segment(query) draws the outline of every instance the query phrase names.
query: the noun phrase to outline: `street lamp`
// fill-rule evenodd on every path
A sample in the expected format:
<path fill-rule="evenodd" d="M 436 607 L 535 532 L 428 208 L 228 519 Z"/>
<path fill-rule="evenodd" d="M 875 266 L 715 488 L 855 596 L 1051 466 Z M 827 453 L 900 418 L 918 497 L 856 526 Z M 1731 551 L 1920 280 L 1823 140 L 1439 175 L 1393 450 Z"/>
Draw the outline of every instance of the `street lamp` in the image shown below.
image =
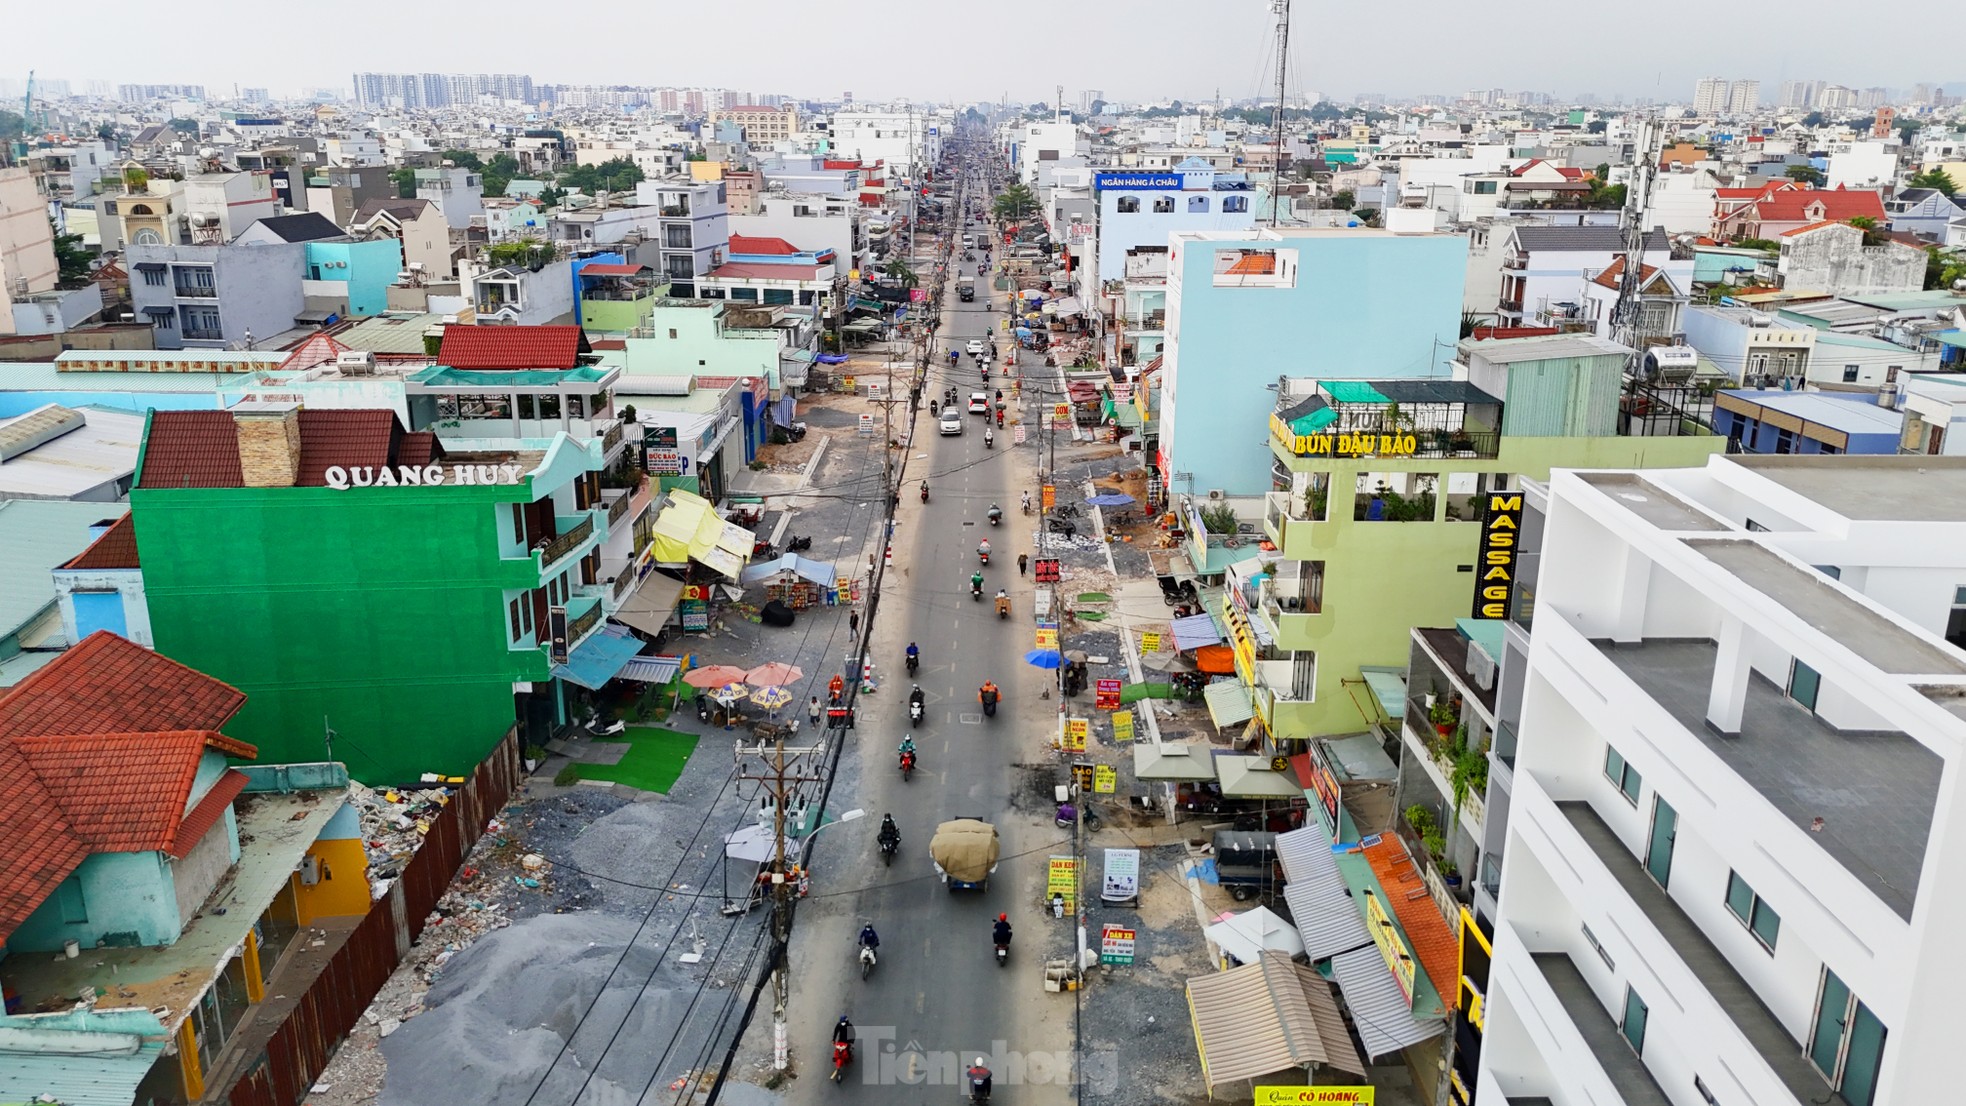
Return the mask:
<path fill-rule="evenodd" d="M 805 845 L 802 852 L 808 854 L 810 850 L 810 844 L 817 835 L 825 829 L 840 824 L 857 820 L 866 816 L 867 811 L 862 808 L 855 808 L 840 813 L 834 821 L 824 823 L 805 836 Z"/>

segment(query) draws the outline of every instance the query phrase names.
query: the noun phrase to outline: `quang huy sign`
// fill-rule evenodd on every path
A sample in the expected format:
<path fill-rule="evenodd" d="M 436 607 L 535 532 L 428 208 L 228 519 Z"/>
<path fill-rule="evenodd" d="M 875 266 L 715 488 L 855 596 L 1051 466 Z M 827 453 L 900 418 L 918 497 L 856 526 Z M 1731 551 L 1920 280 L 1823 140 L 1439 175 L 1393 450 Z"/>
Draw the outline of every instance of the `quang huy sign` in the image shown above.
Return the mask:
<path fill-rule="evenodd" d="M 325 486 L 338 490 L 371 487 L 464 486 L 506 486 L 522 484 L 526 471 L 524 466 L 509 463 L 488 465 L 473 464 L 409 466 L 328 466 L 323 475 Z"/>

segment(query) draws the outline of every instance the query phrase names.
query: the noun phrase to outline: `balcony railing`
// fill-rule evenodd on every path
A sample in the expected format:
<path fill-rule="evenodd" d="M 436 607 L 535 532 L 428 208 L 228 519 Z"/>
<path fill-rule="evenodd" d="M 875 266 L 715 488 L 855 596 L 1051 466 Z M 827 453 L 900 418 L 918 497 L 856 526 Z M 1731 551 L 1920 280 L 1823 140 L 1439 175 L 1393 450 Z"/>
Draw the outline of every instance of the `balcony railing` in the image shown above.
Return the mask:
<path fill-rule="evenodd" d="M 603 604 L 596 602 L 587 611 L 571 620 L 568 625 L 567 639 L 570 646 L 575 645 L 581 641 L 585 635 L 599 623 L 605 614 Z"/>
<path fill-rule="evenodd" d="M 186 340 L 195 341 L 224 341 L 224 335 L 222 330 L 214 328 L 205 328 L 187 327 L 180 331 L 181 337 Z"/>
<path fill-rule="evenodd" d="M 580 546 L 592 536 L 594 528 L 593 517 L 590 515 L 572 528 L 549 541 L 544 547 L 541 562 L 542 568 L 550 567 L 562 559 L 574 549 Z"/>
<path fill-rule="evenodd" d="M 621 573 L 616 576 L 611 586 L 611 597 L 617 606 L 621 603 L 626 595 L 634 586 L 637 580 L 635 573 L 631 570 L 624 569 Z"/>
<path fill-rule="evenodd" d="M 663 205 L 660 209 L 660 217 L 686 217 L 690 214 L 687 206 L 681 205 Z"/>
<path fill-rule="evenodd" d="M 618 420 L 602 435 L 603 455 L 610 453 L 621 444 L 624 437 L 624 424 Z"/>
<path fill-rule="evenodd" d="M 179 298 L 216 299 L 217 295 L 215 285 L 195 282 L 178 281 L 174 283 L 174 293 Z"/>

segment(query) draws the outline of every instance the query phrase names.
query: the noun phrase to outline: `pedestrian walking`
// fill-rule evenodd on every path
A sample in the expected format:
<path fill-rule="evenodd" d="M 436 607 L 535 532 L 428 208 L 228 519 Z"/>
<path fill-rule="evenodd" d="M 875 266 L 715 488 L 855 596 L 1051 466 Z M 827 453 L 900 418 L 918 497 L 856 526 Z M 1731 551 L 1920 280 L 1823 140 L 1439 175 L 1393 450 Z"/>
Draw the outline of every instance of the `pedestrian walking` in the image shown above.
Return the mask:
<path fill-rule="evenodd" d="M 1018 556 L 1018 567 L 1020 576 L 1025 576 L 1028 562 L 1028 555 L 1021 552 Z"/>
<path fill-rule="evenodd" d="M 814 694 L 810 699 L 808 710 L 810 722 L 815 728 L 820 724 L 822 708 L 820 698 Z"/>
<path fill-rule="evenodd" d="M 849 615 L 850 633 L 857 634 L 860 620 L 860 616 L 857 609 L 851 609 Z"/>

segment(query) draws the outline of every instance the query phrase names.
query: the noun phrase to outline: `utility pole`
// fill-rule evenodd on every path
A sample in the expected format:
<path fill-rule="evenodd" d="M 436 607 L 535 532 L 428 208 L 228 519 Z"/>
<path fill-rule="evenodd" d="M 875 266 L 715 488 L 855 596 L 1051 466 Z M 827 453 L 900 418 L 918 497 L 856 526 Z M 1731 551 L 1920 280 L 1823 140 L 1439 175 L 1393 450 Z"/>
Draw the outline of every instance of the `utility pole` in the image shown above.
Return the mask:
<path fill-rule="evenodd" d="M 1271 179 L 1272 189 L 1272 227 L 1279 225 L 1281 212 L 1280 179 L 1284 140 L 1284 115 L 1290 17 L 1290 0 L 1271 0 L 1271 9 L 1278 17 L 1277 29 L 1276 92 L 1277 98 L 1274 121 L 1274 146 Z"/>
<path fill-rule="evenodd" d="M 786 771 L 787 750 L 782 731 L 774 743 L 774 751 L 769 774 L 753 775 L 740 773 L 738 778 L 762 783 L 773 801 L 774 855 L 769 876 L 772 884 L 773 910 L 772 914 L 774 1015 L 773 1035 L 774 1069 L 782 1071 L 789 1067 L 789 1042 L 786 1013 L 789 996 L 788 955 L 792 905 L 785 849 L 786 811 L 791 795 L 789 784 L 808 782 L 824 782 L 824 776 L 787 776 Z M 796 756 L 813 752 L 812 747 L 789 750 Z M 741 765 L 744 750 L 740 744 L 737 753 Z"/>

